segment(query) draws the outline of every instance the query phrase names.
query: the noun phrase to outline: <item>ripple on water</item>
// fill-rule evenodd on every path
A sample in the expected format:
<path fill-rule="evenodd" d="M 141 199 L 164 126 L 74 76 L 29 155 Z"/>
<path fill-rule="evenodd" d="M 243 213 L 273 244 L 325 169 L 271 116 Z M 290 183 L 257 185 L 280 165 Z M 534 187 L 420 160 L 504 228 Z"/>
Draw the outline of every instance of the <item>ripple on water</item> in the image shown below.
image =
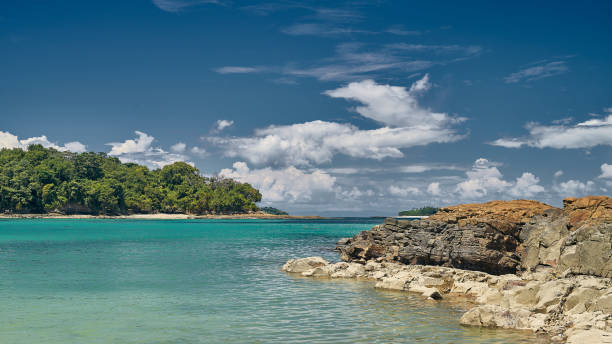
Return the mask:
<path fill-rule="evenodd" d="M 288 258 L 321 255 L 333 261 L 339 257 L 331 250 L 338 238 L 353 235 L 372 226 L 372 222 L 311 221 L 133 221 L 25 220 L 0 222 L 0 343 L 334 343 L 530 343 L 536 340 L 530 333 L 460 327 L 458 323 L 462 310 L 452 305 L 424 300 L 418 295 L 377 290 L 368 282 L 298 278 L 282 273 L 279 268 Z"/>

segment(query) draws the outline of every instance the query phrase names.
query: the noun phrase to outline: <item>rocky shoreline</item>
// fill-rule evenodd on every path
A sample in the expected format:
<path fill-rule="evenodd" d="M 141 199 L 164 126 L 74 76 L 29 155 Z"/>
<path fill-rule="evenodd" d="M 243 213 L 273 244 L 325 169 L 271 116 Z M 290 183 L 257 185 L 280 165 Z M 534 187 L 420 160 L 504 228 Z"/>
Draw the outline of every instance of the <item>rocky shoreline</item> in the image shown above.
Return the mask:
<path fill-rule="evenodd" d="M 471 204 L 445 208 L 430 218 L 418 221 L 399 221 L 392 219 L 350 238 L 339 240 L 337 248 L 341 254 L 342 263 L 330 263 L 319 257 L 312 257 L 289 260 L 283 267 L 283 271 L 318 278 L 354 278 L 372 280 L 377 288 L 400 290 L 419 293 L 429 299 L 465 299 L 473 305 L 460 319 L 462 325 L 507 328 L 529 330 L 548 336 L 552 341 L 572 343 L 612 343 L 612 199 L 604 196 L 591 196 L 578 199 L 572 198 L 564 200 L 564 209 L 559 209 L 534 201 L 498 201 L 481 204 Z"/>

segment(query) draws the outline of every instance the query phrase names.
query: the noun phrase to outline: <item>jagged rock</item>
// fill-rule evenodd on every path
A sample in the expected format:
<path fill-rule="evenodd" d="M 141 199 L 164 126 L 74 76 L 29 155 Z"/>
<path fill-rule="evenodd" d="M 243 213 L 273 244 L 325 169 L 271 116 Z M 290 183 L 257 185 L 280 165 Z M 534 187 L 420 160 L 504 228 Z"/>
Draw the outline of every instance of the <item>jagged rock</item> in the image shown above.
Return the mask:
<path fill-rule="evenodd" d="M 345 261 L 365 262 L 372 259 L 380 259 L 408 264 L 429 264 L 455 267 L 499 274 L 515 272 L 520 263 L 520 257 L 516 250 L 519 245 L 518 236 L 521 226 L 535 214 L 540 214 L 553 207 L 538 202 L 521 200 L 506 202 L 498 201 L 481 204 L 473 204 L 444 208 L 428 219 L 417 221 L 398 221 L 394 219 L 387 219 L 383 225 L 376 226 L 369 231 L 364 231 L 349 240 L 345 240 L 337 248 L 341 253 L 341 259 Z"/>
<path fill-rule="evenodd" d="M 570 226 L 575 229 L 579 228 L 582 224 L 592 222 L 612 222 L 612 198 L 605 196 L 587 196 L 582 198 L 567 198 L 563 200 L 564 212 L 568 219 Z"/>
<path fill-rule="evenodd" d="M 558 273 L 586 274 L 605 277 L 612 276 L 612 199 L 604 196 L 591 196 L 580 199 L 570 198 L 563 201 L 567 208 L 561 210 L 539 202 L 522 200 L 512 201 L 495 201 L 482 204 L 469 204 L 443 208 L 430 218 L 418 221 L 401 221 L 390 219 L 368 231 L 364 231 L 352 238 L 342 240 L 337 247 L 343 261 L 365 263 L 371 260 L 393 261 L 408 264 L 430 264 L 482 271 L 494 274 L 514 273 L 521 269 L 533 270 L 542 266 L 554 267 Z"/>
<path fill-rule="evenodd" d="M 320 256 L 288 261 L 283 270 L 314 277 L 373 279 L 376 288 L 390 289 L 420 293 L 426 298 L 436 299 L 458 297 L 472 301 L 477 305 L 463 315 L 460 322 L 465 325 L 526 329 L 549 335 L 554 342 L 581 343 L 612 343 L 612 199 L 604 196 L 591 196 L 580 199 L 572 198 L 564 200 L 564 210 L 533 201 L 492 202 L 444 208 L 437 214 L 427 219 L 418 221 L 401 221 L 386 219 L 384 223 L 350 238 L 340 240 L 337 247 L 344 262 L 329 264 Z"/>

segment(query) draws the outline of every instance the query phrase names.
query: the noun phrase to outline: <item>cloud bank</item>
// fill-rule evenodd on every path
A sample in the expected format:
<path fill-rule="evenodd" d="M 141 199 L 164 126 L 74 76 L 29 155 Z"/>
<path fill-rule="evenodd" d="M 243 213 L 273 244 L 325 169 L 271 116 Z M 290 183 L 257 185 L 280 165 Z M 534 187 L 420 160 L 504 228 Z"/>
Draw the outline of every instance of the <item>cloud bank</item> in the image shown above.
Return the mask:
<path fill-rule="evenodd" d="M 408 88 L 378 84 L 371 80 L 351 83 L 347 86 L 325 92 L 328 96 L 356 101 L 364 105 L 354 109 L 364 117 L 374 120 L 384 126 L 377 129 L 363 130 L 351 124 L 323 121 L 319 120 L 289 125 L 273 126 L 255 130 L 254 135 L 249 137 L 212 137 L 207 139 L 223 149 L 226 156 L 242 158 L 255 165 L 278 166 L 311 166 L 330 162 L 337 153 L 356 158 L 363 158 L 379 160 L 386 158 L 399 158 L 405 156 L 401 149 L 435 143 L 444 143 L 456 141 L 464 137 L 452 126 L 465 120 L 444 113 L 434 112 L 418 104 L 418 96 L 430 88 L 429 79 L 427 75 Z"/>
<path fill-rule="evenodd" d="M 39 144 L 47 148 L 53 148 L 59 151 L 69 151 L 77 153 L 86 152 L 87 146 L 77 141 L 69 142 L 62 145 L 59 145 L 50 141 L 49 140 L 46 135 L 36 137 L 32 137 L 24 139 L 19 139 L 18 136 L 14 135 L 9 132 L 0 131 L 0 148 L 10 148 L 8 149 L 17 148 L 26 149 L 30 145 Z"/>
<path fill-rule="evenodd" d="M 565 124 L 551 125 L 543 125 L 536 123 L 528 123 L 526 127 L 529 133 L 527 137 L 511 138 L 501 138 L 489 143 L 492 145 L 510 148 L 519 148 L 525 146 L 540 148 L 571 149 L 582 148 L 590 148 L 601 145 L 606 146 L 612 146 L 612 111 L 606 110 L 608 113 L 607 117 L 593 119 L 578 123 L 574 125 Z"/>

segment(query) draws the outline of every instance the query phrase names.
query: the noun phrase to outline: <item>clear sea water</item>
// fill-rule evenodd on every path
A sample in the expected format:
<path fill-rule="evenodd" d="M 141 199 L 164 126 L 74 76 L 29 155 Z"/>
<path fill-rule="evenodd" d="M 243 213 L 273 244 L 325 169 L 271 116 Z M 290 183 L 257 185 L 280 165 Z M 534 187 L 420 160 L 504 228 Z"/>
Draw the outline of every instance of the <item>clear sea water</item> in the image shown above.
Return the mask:
<path fill-rule="evenodd" d="M 343 280 L 319 280 L 290 276 L 279 270 L 288 258 L 318 255 L 338 261 L 338 254 L 332 250 L 339 238 L 353 235 L 383 220 L 377 219 L 311 220 L 307 221 L 259 220 L 50 220 L 0 220 L 0 343 L 344 343 L 532 343 L 536 338 L 525 332 L 460 327 L 458 320 L 463 311 L 458 306 L 443 302 L 428 301 L 415 294 L 375 290 L 372 283 Z"/>

